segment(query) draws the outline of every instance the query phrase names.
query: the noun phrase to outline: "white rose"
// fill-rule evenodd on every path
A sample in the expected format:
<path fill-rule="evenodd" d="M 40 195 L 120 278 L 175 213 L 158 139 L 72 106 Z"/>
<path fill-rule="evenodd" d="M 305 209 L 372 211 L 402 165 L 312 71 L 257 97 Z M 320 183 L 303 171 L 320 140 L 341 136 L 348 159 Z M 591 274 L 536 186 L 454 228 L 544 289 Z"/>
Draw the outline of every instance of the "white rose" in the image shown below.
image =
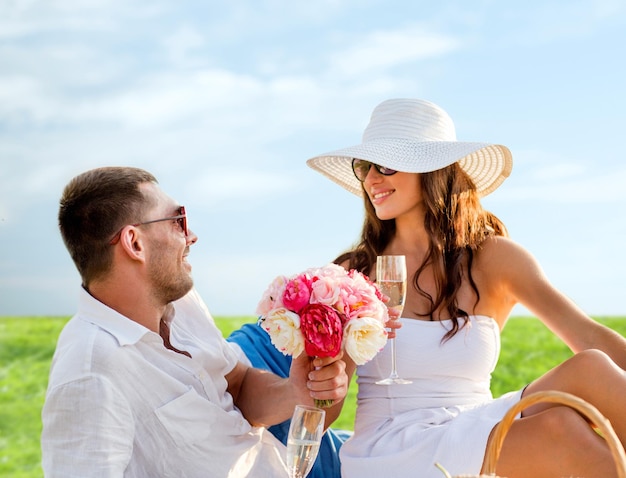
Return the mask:
<path fill-rule="evenodd" d="M 372 359 L 385 345 L 387 340 L 387 332 L 381 321 L 370 317 L 363 317 L 361 318 L 354 318 L 349 321 L 344 331 L 344 344 L 345 350 L 352 359 L 357 365 L 361 365 Z"/>
<path fill-rule="evenodd" d="M 297 357 L 304 349 L 304 340 L 300 328 L 300 318 L 296 313 L 292 312 L 285 308 L 281 307 L 270 311 L 265 317 L 262 323 L 262 327 L 267 331 L 274 346 L 285 355 L 290 355 Z"/>

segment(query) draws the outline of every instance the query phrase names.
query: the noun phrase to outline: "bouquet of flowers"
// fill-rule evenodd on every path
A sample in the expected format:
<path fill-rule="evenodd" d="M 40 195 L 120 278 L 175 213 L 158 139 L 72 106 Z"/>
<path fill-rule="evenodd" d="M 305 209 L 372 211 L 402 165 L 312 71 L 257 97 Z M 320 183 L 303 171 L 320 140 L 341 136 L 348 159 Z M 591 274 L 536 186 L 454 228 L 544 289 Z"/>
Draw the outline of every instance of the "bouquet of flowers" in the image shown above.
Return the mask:
<path fill-rule="evenodd" d="M 347 271 L 342 267 L 332 263 L 320 268 L 312 268 L 291 277 L 279 276 L 270 284 L 258 305 L 256 312 L 260 317 L 261 325 L 269 334 L 273 345 L 285 355 L 297 356 L 303 352 L 312 357 L 334 357 L 343 349 L 356 364 L 360 365 L 372 359 L 386 345 L 387 335 L 385 325 L 389 318 L 382 294 L 368 278 L 356 270 Z"/>

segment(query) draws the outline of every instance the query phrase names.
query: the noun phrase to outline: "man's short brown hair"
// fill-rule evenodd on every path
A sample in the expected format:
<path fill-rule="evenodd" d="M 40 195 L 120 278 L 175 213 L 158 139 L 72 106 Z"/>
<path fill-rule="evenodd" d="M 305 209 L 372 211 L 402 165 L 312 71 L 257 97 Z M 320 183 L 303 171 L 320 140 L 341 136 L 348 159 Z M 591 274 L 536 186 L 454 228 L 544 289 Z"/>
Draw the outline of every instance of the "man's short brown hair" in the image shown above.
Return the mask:
<path fill-rule="evenodd" d="M 91 281 L 103 275 L 110 269 L 113 250 L 110 243 L 113 236 L 125 225 L 141 221 L 143 212 L 150 206 L 150 199 L 143 194 L 139 187 L 143 183 L 151 182 L 156 184 L 157 180 L 152 174 L 142 169 L 130 167 L 104 167 L 90 170 L 73 178 L 66 186 L 61 197 L 58 217 L 60 231 L 64 242 L 81 276 L 83 284 L 86 288 Z"/>

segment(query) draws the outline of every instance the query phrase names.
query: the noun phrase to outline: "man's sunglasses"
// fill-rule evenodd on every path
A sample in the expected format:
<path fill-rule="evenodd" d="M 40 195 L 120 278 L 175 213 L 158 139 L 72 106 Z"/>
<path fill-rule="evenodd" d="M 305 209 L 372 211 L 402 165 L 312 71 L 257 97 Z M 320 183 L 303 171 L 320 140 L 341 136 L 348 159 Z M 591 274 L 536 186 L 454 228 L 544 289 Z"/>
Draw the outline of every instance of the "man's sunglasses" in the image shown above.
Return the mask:
<path fill-rule="evenodd" d="M 174 216 L 137 223 L 131 225 L 137 227 L 144 225 L 165 221 L 172 220 L 176 220 L 181 230 L 184 232 L 185 236 L 189 235 L 187 219 L 185 208 L 184 206 L 180 206 L 178 210 L 179 214 Z M 113 237 L 109 243 L 112 245 L 116 244 L 119 241 L 122 231 L 125 226 L 123 226 Z"/>
<path fill-rule="evenodd" d="M 398 171 L 364 160 L 354 158 L 352 161 L 352 169 L 356 178 L 361 182 L 364 182 L 372 166 L 382 175 L 389 176 L 394 174 Z"/>

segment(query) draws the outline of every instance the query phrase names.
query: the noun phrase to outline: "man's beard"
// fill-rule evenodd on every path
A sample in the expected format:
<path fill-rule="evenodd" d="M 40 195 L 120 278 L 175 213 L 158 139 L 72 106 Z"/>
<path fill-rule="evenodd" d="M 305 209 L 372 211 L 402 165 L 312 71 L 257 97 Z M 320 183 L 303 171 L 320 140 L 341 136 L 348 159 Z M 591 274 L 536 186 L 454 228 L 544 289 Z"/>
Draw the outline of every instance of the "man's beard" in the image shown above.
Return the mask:
<path fill-rule="evenodd" d="M 163 259 L 168 254 L 157 252 L 158 261 L 152 263 L 150 270 L 150 275 L 155 298 L 161 303 L 166 304 L 172 302 L 181 298 L 189 292 L 193 286 L 193 280 L 190 274 L 180 267 L 175 268 L 169 267 Z"/>

